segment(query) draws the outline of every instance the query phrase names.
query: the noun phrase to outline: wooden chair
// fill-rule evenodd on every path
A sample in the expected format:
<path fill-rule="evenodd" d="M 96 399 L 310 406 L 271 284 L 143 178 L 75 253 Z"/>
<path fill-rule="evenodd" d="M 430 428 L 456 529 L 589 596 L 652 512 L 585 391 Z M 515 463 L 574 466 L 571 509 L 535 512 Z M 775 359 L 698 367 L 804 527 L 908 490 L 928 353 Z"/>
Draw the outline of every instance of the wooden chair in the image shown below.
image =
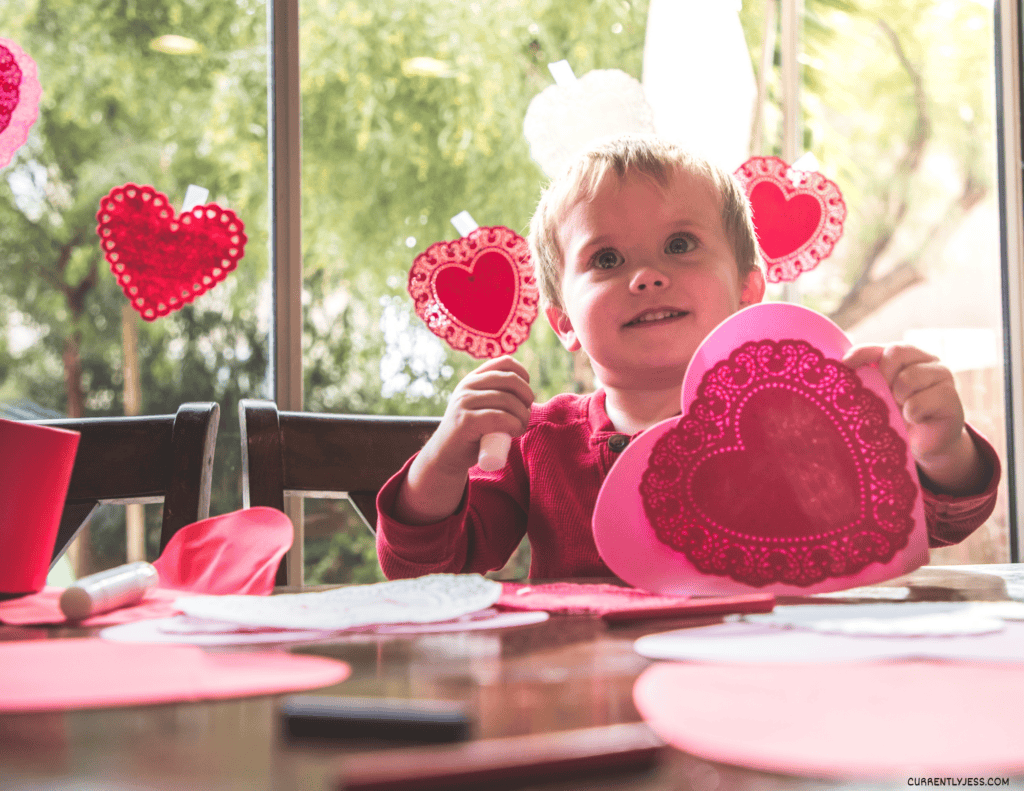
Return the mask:
<path fill-rule="evenodd" d="M 123 504 L 164 502 L 160 550 L 180 528 L 209 516 L 213 460 L 219 421 L 219 405 L 211 402 L 184 403 L 175 414 L 145 416 L 34 420 L 29 422 L 79 431 L 81 435 L 53 556 L 54 563 L 75 537 L 95 508 L 101 503 Z"/>
<path fill-rule="evenodd" d="M 268 506 L 284 511 L 284 496 L 331 497 L 346 496 L 372 532 L 375 528 L 377 517 L 375 499 L 381 487 L 430 437 L 441 420 L 436 417 L 400 417 L 279 411 L 275 403 L 261 400 L 242 400 L 239 405 L 242 459 L 243 506 Z M 277 581 L 280 586 L 287 583 L 287 560 L 280 564 Z"/>

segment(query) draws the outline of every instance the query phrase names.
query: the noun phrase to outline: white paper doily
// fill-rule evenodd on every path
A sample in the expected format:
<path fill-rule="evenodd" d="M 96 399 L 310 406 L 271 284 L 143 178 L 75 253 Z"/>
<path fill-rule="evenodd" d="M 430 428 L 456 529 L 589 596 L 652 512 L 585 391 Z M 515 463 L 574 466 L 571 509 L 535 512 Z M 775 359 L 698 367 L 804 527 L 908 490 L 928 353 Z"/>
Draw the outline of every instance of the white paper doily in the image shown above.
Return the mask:
<path fill-rule="evenodd" d="M 797 629 L 821 633 L 854 636 L 887 637 L 933 637 L 977 635 L 998 632 L 1004 629 L 1004 620 L 1024 620 L 1024 604 L 1016 602 L 943 603 L 937 602 L 910 602 L 889 604 L 779 606 L 770 614 L 743 616 L 744 621 L 787 629 Z"/>
<path fill-rule="evenodd" d="M 403 623 L 429 623 L 450 620 L 492 606 L 501 595 L 502 584 L 475 574 L 435 574 L 421 577 L 366 585 L 357 585 L 318 592 L 266 596 L 196 596 L 178 600 L 178 607 L 188 616 L 248 625 L 287 629 L 337 630 L 372 624 Z"/>

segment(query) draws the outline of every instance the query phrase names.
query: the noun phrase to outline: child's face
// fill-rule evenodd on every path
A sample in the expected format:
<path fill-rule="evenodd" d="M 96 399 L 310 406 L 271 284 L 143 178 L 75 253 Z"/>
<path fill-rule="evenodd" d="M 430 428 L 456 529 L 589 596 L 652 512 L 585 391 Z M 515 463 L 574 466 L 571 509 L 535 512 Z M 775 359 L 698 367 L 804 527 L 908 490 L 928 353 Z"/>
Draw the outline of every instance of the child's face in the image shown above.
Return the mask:
<path fill-rule="evenodd" d="M 665 188 L 643 175 L 628 176 L 620 182 L 613 174 L 605 178 L 590 201 L 581 201 L 569 210 L 558 233 L 565 264 L 561 283 L 564 311 L 549 307 L 546 316 L 568 350 L 582 348 L 587 352 L 601 384 L 611 387 L 646 390 L 679 385 L 696 347 L 716 325 L 741 307 L 761 301 L 765 286 L 760 270 L 740 278 L 733 251 L 722 224 L 719 198 L 710 184 L 685 172 L 677 172 Z"/>

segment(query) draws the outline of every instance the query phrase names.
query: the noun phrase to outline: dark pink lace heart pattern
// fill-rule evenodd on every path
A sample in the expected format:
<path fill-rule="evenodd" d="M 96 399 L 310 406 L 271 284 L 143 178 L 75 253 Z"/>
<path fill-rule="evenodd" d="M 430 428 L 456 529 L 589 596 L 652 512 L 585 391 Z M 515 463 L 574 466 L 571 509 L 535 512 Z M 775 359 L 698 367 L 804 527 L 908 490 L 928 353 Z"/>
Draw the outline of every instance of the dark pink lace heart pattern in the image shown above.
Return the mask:
<path fill-rule="evenodd" d="M 853 575 L 872 562 L 888 563 L 907 543 L 914 525 L 913 511 L 917 489 L 906 468 L 907 444 L 889 424 L 889 412 L 883 400 L 864 386 L 854 372 L 801 340 L 748 342 L 706 372 L 689 411 L 655 444 L 640 486 L 644 510 L 660 541 L 682 553 L 702 572 L 727 577 L 757 587 L 778 582 L 805 587 L 829 578 Z"/>
<path fill-rule="evenodd" d="M 22 77 L 22 72 L 15 59 L 14 55 L 9 48 L 0 44 L 0 132 L 4 131 L 9 126 L 13 114 L 19 102 Z"/>

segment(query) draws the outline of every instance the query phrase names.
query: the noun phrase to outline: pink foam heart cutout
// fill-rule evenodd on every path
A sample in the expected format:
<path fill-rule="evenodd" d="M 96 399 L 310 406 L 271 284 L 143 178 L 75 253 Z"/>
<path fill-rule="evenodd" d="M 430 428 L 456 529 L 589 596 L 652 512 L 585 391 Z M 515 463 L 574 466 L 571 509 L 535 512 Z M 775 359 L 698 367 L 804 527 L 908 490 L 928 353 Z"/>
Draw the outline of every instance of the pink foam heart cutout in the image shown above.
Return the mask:
<path fill-rule="evenodd" d="M 946 785 L 936 777 L 1006 777 L 1024 772 L 1024 723 L 1007 701 L 1024 692 L 1024 677 L 1018 663 L 907 660 L 896 662 L 761 663 L 661 662 L 646 669 L 633 688 L 634 703 L 646 722 L 670 745 L 699 759 L 791 777 L 788 783 L 781 777 L 777 788 L 890 788 Z M 759 781 L 706 787 L 771 787 L 770 783 Z M 873 778 L 875 782 L 851 782 L 852 778 Z"/>
<path fill-rule="evenodd" d="M 9 164 L 16 150 L 26 142 L 30 128 L 38 118 L 38 107 L 41 94 L 41 89 L 37 76 L 37 67 L 32 58 L 15 42 L 5 38 L 0 38 L 0 168 Z"/>
<path fill-rule="evenodd" d="M 495 357 L 511 353 L 528 337 L 530 327 L 538 312 L 539 294 L 525 239 L 504 226 L 478 228 L 456 241 L 435 243 L 417 257 L 409 273 L 408 288 L 416 312 L 432 332 L 457 350 L 464 351 L 477 358 Z"/>
<path fill-rule="evenodd" d="M 734 593 L 767 589 L 777 594 L 823 592 L 890 579 L 927 562 L 927 538 L 916 468 L 907 448 L 905 425 L 882 376 L 872 367 L 852 371 L 838 361 L 851 343 L 826 317 L 799 306 L 778 303 L 757 305 L 734 314 L 711 333 L 694 355 L 683 384 L 681 416 L 661 422 L 633 440 L 612 467 L 599 495 L 594 516 L 594 537 L 603 559 L 616 574 L 633 585 L 661 593 Z"/>
<path fill-rule="evenodd" d="M 734 173 L 744 187 L 751 205 L 753 222 L 761 251 L 767 266 L 767 277 L 770 282 L 793 281 L 803 272 L 812 269 L 831 254 L 842 233 L 846 212 L 846 207 L 838 186 L 818 172 L 795 171 L 781 159 L 774 157 L 752 157 Z"/>
<path fill-rule="evenodd" d="M 97 218 L 101 249 L 131 305 L 146 321 L 152 321 L 188 304 L 226 278 L 243 256 L 247 239 L 242 221 L 232 211 L 213 204 L 199 206 L 177 216 L 166 196 L 151 187 L 129 183 L 115 188 L 101 200 Z"/>

